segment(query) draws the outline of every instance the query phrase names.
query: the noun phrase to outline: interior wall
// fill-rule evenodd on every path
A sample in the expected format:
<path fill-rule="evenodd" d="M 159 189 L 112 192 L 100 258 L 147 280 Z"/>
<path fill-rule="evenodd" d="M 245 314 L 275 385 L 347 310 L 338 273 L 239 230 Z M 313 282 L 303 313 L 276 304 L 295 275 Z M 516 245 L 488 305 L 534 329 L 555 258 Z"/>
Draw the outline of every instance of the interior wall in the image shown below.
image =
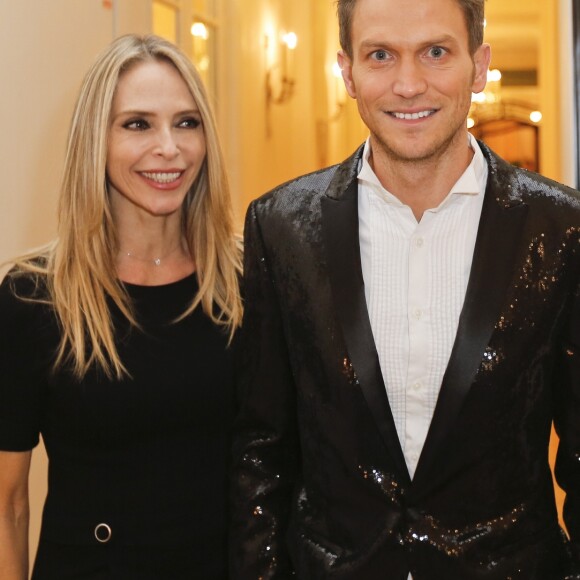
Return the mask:
<path fill-rule="evenodd" d="M 256 197 L 288 179 L 343 160 L 366 138 L 368 132 L 360 120 L 355 102 L 346 94 L 341 81 L 332 76 L 332 68 L 339 47 L 335 0 L 294 0 L 230 0 L 223 3 L 222 22 L 227 34 L 222 34 L 219 53 L 238 56 L 219 63 L 220 89 L 218 96 L 218 117 L 239 216 L 243 216 L 248 203 Z M 284 31 L 294 31 L 298 37 L 298 45 L 290 57 L 293 64 L 291 72 L 296 80 L 293 96 L 286 103 L 266 105 L 266 71 L 270 68 L 276 69 L 280 61 L 279 47 L 272 49 L 271 41 Z M 279 83 L 274 82 L 272 89 L 276 95 L 279 91 Z M 270 41 L 270 49 L 265 48 Z"/>
<path fill-rule="evenodd" d="M 69 118 L 82 75 L 98 51 L 111 39 L 113 19 L 112 10 L 103 7 L 101 1 L 79 2 L 72 0 L 57 0 L 39 3 L 33 0 L 0 3 L 0 51 L 4 55 L 0 62 L 2 121 L 2 138 L 0 142 L 0 168 L 3 178 L 0 218 L 0 261 L 28 247 L 46 242 L 54 236 L 56 219 L 55 204 Z"/>
<path fill-rule="evenodd" d="M 560 139 L 561 147 L 560 151 L 561 179 L 563 183 L 573 187 L 578 187 L 578 178 L 576 168 L 577 149 L 576 136 L 576 128 L 578 124 L 574 104 L 574 61 L 572 0 L 559 0 L 558 26 L 559 30 L 558 39 L 560 75 L 559 90 L 560 128 Z"/>
<path fill-rule="evenodd" d="M 313 101 L 311 72 L 312 31 L 311 0 L 233 0 L 227 2 L 222 13 L 224 30 L 220 42 L 221 53 L 232 57 L 221 61 L 222 70 L 218 104 L 219 120 L 231 177 L 233 193 L 237 199 L 240 219 L 249 201 L 278 184 L 299 174 L 314 170 L 317 166 L 315 151 L 315 128 L 312 123 L 311 110 Z M 275 78 L 273 90 L 276 95 L 280 89 L 279 76 L 282 53 L 278 41 L 281 33 L 294 31 L 298 38 L 297 47 L 288 58 L 289 72 L 296 80 L 292 97 L 286 103 L 266 105 L 266 71 L 271 67 Z"/>
<path fill-rule="evenodd" d="M 560 62 L 559 17 L 561 7 L 558 2 L 542 2 L 540 25 L 541 29 L 541 41 L 539 45 L 539 61 L 538 74 L 540 101 L 543 117 L 540 129 L 540 173 L 558 181 L 562 181 L 562 171 L 560 121 L 560 82 L 562 72 Z"/>
<path fill-rule="evenodd" d="M 319 24 L 317 30 L 324 30 L 324 35 L 320 58 L 316 72 L 316 76 L 325 89 L 316 92 L 319 100 L 319 94 L 323 95 L 324 105 L 320 108 L 317 120 L 320 165 L 324 166 L 339 163 L 351 155 L 354 151 L 368 136 L 368 130 L 360 118 L 356 101 L 347 94 L 342 77 L 334 75 L 333 68 L 337 60 L 337 54 L 340 48 L 335 1 L 328 0 L 319 4 L 318 12 Z"/>

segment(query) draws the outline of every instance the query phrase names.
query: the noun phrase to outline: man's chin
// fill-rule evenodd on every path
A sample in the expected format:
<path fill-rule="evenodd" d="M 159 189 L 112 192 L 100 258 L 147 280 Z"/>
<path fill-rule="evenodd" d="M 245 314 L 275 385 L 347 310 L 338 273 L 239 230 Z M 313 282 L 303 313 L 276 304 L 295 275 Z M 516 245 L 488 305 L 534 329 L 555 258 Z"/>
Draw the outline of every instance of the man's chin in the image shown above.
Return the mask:
<path fill-rule="evenodd" d="M 418 138 L 413 140 L 393 139 L 385 140 L 375 139 L 373 140 L 378 146 L 382 150 L 382 154 L 391 162 L 405 163 L 420 163 L 438 159 L 445 155 L 449 150 L 450 145 L 454 142 L 454 136 L 446 140 L 430 141 L 424 138 Z"/>
<path fill-rule="evenodd" d="M 419 147 L 415 146 L 403 147 L 398 146 L 396 147 L 389 147 L 383 148 L 385 155 L 392 161 L 402 163 L 416 163 L 430 160 L 439 157 L 443 152 L 443 148 L 435 147 Z"/>

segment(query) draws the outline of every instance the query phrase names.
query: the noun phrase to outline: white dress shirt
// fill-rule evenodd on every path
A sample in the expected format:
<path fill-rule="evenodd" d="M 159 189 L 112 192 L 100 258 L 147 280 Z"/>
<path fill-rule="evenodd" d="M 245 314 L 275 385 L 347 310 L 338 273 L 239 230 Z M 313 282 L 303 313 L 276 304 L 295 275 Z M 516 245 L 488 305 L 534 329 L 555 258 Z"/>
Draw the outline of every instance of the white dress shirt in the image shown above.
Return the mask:
<path fill-rule="evenodd" d="M 428 431 L 445 371 L 450 357 L 466 292 L 488 173 L 487 164 L 475 139 L 470 134 L 469 141 L 474 153 L 471 163 L 438 207 L 427 210 L 418 223 L 411 209 L 382 187 L 369 163 L 370 146 L 367 140 L 358 177 L 358 199 L 360 250 L 367 306 L 382 373 L 395 423 L 409 472 L 413 477 Z"/>

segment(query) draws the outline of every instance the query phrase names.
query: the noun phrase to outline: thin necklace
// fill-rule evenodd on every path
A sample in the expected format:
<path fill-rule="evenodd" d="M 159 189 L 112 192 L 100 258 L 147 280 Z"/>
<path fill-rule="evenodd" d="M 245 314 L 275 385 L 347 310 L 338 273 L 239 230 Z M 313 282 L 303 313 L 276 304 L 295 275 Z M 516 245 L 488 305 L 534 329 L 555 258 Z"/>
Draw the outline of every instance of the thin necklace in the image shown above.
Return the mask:
<path fill-rule="evenodd" d="M 154 257 L 150 258 L 146 258 L 135 254 L 131 251 L 121 251 L 121 254 L 129 258 L 146 263 L 152 263 L 157 267 L 161 266 L 163 260 L 167 259 L 171 255 L 181 247 L 181 243 L 175 247 L 167 253 L 161 256 Z"/>

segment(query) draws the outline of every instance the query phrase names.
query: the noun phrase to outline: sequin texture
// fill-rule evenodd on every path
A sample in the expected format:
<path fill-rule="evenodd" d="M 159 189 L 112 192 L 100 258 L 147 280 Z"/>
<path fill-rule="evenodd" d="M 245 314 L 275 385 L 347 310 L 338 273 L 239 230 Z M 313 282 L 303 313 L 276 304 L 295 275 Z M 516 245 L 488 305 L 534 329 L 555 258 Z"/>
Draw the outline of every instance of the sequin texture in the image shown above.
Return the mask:
<path fill-rule="evenodd" d="M 562 442 L 556 465 L 557 480 L 570 496 L 563 515 L 573 535 L 580 526 L 580 193 L 509 165 L 481 145 L 489 167 L 488 182 L 465 300 L 454 345 L 425 444 L 411 481 L 394 423 L 369 320 L 360 263 L 358 222 L 357 175 L 362 148 L 344 163 L 286 183 L 250 205 L 246 225 L 245 262 L 245 311 L 240 351 L 240 415 L 236 424 L 232 503 L 232 563 L 235 580 L 284 580 L 288 578 L 358 580 L 406 580 L 410 571 L 415 580 L 560 580 L 580 575 L 580 538 L 562 536 L 554 503 L 553 482 L 548 460 L 548 446 L 553 420 Z"/>

